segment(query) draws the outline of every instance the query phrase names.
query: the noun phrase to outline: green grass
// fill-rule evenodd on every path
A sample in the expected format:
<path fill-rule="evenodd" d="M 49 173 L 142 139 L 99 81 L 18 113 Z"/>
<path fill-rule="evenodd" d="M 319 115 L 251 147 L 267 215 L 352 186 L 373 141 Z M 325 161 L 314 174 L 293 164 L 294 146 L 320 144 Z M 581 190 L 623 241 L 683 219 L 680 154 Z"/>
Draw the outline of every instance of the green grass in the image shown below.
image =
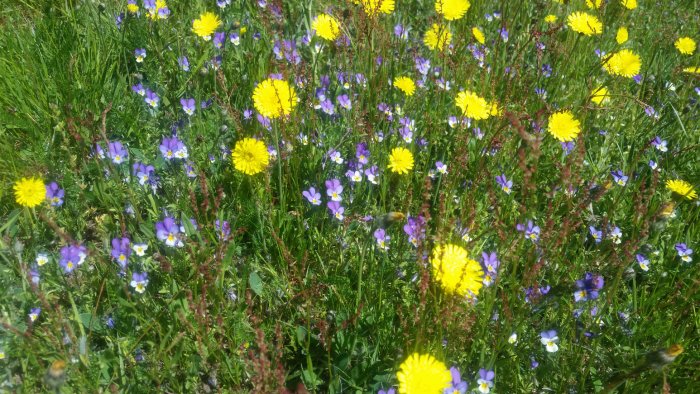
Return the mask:
<path fill-rule="evenodd" d="M 651 351 L 680 343 L 686 351 L 664 369 L 645 371 L 624 381 L 617 392 L 693 392 L 699 379 L 698 252 L 690 263 L 681 262 L 673 245 L 681 243 L 700 251 L 700 205 L 666 191 L 665 180 L 682 179 L 700 188 L 700 79 L 682 68 L 700 65 L 700 54 L 682 55 L 672 45 L 680 35 L 700 40 L 697 1 L 683 0 L 661 5 L 644 0 L 631 12 L 612 0 L 596 13 L 605 26 L 602 36 L 585 37 L 565 26 L 567 14 L 587 9 L 583 0 L 474 2 L 464 18 L 450 23 L 453 50 L 433 53 L 422 43 L 422 33 L 439 18 L 431 1 L 398 1 L 394 13 L 369 19 L 354 2 L 273 2 L 263 9 L 254 2 L 237 1 L 221 11 L 214 2 L 169 2 L 170 18 L 158 21 L 147 20 L 142 2 L 140 16 L 127 15 L 118 29 L 114 16 L 126 10 L 126 2 L 38 1 L 9 2 L 0 7 L 0 240 L 0 391 L 36 392 L 52 389 L 45 377 L 53 361 L 67 361 L 66 381 L 56 392 L 284 392 L 371 392 L 397 385 L 396 372 L 411 352 L 427 353 L 460 370 L 473 391 L 480 367 L 496 371 L 494 392 L 596 392 L 631 370 Z M 434 246 L 450 242 L 463 246 L 476 261 L 484 251 L 495 251 L 501 264 L 495 283 L 481 289 L 475 302 L 445 293 L 429 268 Z M 257 83 L 278 72 L 296 88 L 300 101 L 288 120 L 273 120 L 270 131 L 244 116 Z M 249 177 L 234 169 L 228 152 L 244 137 L 256 137 L 278 151 L 265 172 Z M 65 188 L 65 204 L 24 209 L 14 201 L 13 184 L 32 175 Z M 499 103 L 504 114 L 451 128 L 447 118 L 460 115 L 454 99 L 462 88 Z M 227 40 L 221 52 L 191 32 L 191 21 L 207 10 L 219 14 L 226 34 L 246 29 L 237 46 Z M 608 53 L 628 47 L 642 58 L 641 83 L 604 72 L 595 48 Z M 548 115 L 568 108 L 581 123 L 582 132 L 569 155 L 547 131 Z M 300 41 L 316 16 L 330 8 L 341 24 L 348 46 L 313 38 L 309 46 Z M 369 164 L 379 167 L 378 184 L 351 183 L 345 173 L 362 141 L 370 148 Z M 427 84 L 410 98 L 389 85 L 396 75 L 422 79 L 413 62 L 416 55 L 431 60 Z M 188 178 L 181 160 L 164 160 L 158 145 L 175 130 L 186 146 L 197 178 Z M 148 244 L 146 257 L 132 255 L 124 276 L 110 255 L 112 238 Z M 168 213 L 185 226 L 184 248 L 170 248 L 156 238 L 156 226 Z M 598 300 L 574 302 L 575 282 L 589 272 L 605 277 Z M 384 221 L 387 212 L 426 217 L 425 239 L 414 248 L 403 229 L 407 219 Z M 59 266 L 59 251 L 74 240 L 88 248 L 87 260 L 70 275 Z M 346 219 L 342 223 L 328 213 L 325 180 L 341 179 Z M 414 153 L 415 167 L 405 176 L 387 170 L 392 148 L 404 146 Z M 118 140 L 128 147 L 129 159 L 120 165 L 94 155 L 94 145 Z M 488 50 L 482 67 L 467 48 L 474 25 L 485 31 Z M 326 74 L 337 115 L 330 117 L 317 108 L 315 92 Z M 130 170 L 137 161 L 155 166 L 158 188 L 140 186 Z M 274 58 L 274 41 L 296 38 L 300 64 Z M 592 241 L 588 227 L 622 229 L 622 243 Z M 542 229 L 538 243 L 527 241 L 515 226 L 531 219 Z M 540 331 L 557 329 L 560 351 L 548 354 L 540 342 Z M 140 82 L 161 97 L 153 110 L 130 87 Z M 147 272 L 150 280 L 143 295 L 130 287 L 131 272 Z M 413 142 L 405 143 L 398 134 L 400 117 L 413 119 Z M 591 91 L 601 84 L 609 89 L 610 101 L 599 107 L 590 101 Z M 37 253 L 48 253 L 50 262 L 38 268 L 40 283 L 33 286 L 30 275 Z M 372 233 L 381 225 L 390 237 L 388 252 L 378 248 Z M 552 286 L 547 295 L 526 303 L 525 288 Z M 313 207 L 301 194 L 313 185 L 325 202 Z M 192 118 L 183 113 L 179 98 L 195 98 L 198 106 Z M 513 181 L 513 193 L 505 194 L 494 180 L 501 173 Z M 401 40 L 392 33 L 397 22 L 410 27 L 409 40 Z M 628 26 L 630 41 L 617 45 L 614 36 L 619 26 Z M 215 221 L 229 221 L 231 237 L 220 239 Z M 649 142 L 657 135 L 668 142 L 668 152 L 657 151 Z M 342 93 L 352 97 L 352 110 L 341 109 L 335 99 Z M 438 160 L 448 164 L 448 174 L 428 177 Z M 611 183 L 615 169 L 630 177 L 625 187 Z M 660 209 L 675 200 L 675 218 L 662 219 Z M 336 165 L 326 156 L 331 147 L 342 153 L 345 163 Z M 637 252 L 652 261 L 646 273 L 636 263 Z M 148 50 L 143 64 L 134 62 L 135 48 Z M 337 81 L 339 71 L 351 76 L 349 90 Z M 378 109 L 380 102 L 392 106 L 393 121 Z M 188 56 L 190 72 L 179 69 L 179 56 Z M 439 77 L 451 81 L 450 91 L 436 87 Z M 43 310 L 32 324 L 27 314 L 36 306 Z M 556 25 L 543 22 L 547 13 L 559 16 Z M 366 87 L 354 81 L 356 72 L 366 76 Z M 507 43 L 498 36 L 501 26 L 510 32 Z M 644 113 L 647 104 L 658 112 L 657 119 Z M 483 17 L 498 10 L 502 16 L 489 22 Z M 222 62 L 215 70 L 210 60 L 220 53 Z M 650 170 L 649 159 L 659 163 L 659 171 Z M 283 3 L 279 17 L 269 8 Z M 545 64 L 553 69 L 549 78 L 541 71 Z M 546 98 L 537 96 L 535 88 L 547 90 Z M 507 341 L 516 332 L 517 344 Z"/>

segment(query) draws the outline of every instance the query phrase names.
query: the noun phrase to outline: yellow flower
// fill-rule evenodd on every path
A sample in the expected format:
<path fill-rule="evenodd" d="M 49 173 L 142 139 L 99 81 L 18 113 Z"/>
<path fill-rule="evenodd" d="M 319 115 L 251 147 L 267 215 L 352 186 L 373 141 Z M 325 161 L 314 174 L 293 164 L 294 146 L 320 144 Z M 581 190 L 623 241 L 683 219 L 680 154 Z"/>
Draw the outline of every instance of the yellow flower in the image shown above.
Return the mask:
<path fill-rule="evenodd" d="M 139 6 L 135 3 L 131 3 L 127 4 L 127 10 L 129 13 L 136 14 L 139 10 Z"/>
<path fill-rule="evenodd" d="M 668 180 L 666 183 L 666 188 L 671 191 L 678 194 L 683 197 L 689 200 L 696 199 L 698 197 L 697 193 L 694 188 L 691 184 L 685 181 L 681 180 Z"/>
<path fill-rule="evenodd" d="M 388 167 L 392 172 L 400 174 L 406 174 L 413 168 L 414 164 L 414 159 L 412 153 L 406 148 L 399 147 L 393 149 L 390 155 L 389 159 L 389 163 Z"/>
<path fill-rule="evenodd" d="M 586 0 L 586 5 L 591 9 L 596 9 L 600 8 L 602 4 L 602 0 Z"/>
<path fill-rule="evenodd" d="M 544 22 L 552 24 L 557 22 L 558 19 L 556 15 L 550 14 L 544 18 Z"/>
<path fill-rule="evenodd" d="M 683 72 L 687 73 L 696 74 L 700 74 L 700 66 L 695 66 L 691 67 L 687 67 L 683 69 Z"/>
<path fill-rule="evenodd" d="M 207 12 L 202 14 L 199 19 L 195 19 L 192 24 L 192 31 L 197 35 L 205 39 L 205 40 L 209 40 L 216 29 L 221 26 L 222 23 L 218 16 L 211 12 Z"/>
<path fill-rule="evenodd" d="M 475 93 L 467 90 L 468 91 L 463 91 L 458 94 L 456 100 L 456 105 L 461 109 L 464 116 L 477 120 L 486 119 L 492 115 L 492 106 L 484 98 L 480 97 Z"/>
<path fill-rule="evenodd" d="M 437 13 L 442 15 L 447 20 L 457 20 L 462 18 L 470 7 L 470 2 L 467 0 L 436 0 L 435 5 L 435 9 Z"/>
<path fill-rule="evenodd" d="M 387 14 L 391 14 L 394 10 L 395 4 L 395 0 L 355 0 L 355 4 L 361 3 L 366 14 L 370 16 L 374 16 L 380 13 Z"/>
<path fill-rule="evenodd" d="M 403 92 L 408 96 L 412 96 L 415 92 L 416 86 L 413 80 L 408 77 L 403 76 L 401 77 L 396 77 L 394 81 L 394 86 Z"/>
<path fill-rule="evenodd" d="M 626 42 L 628 39 L 628 29 L 625 27 L 620 27 L 617 32 L 616 36 L 616 40 L 618 44 L 622 44 Z"/>
<path fill-rule="evenodd" d="M 424 36 L 424 43 L 432 50 L 438 49 L 438 50 L 442 51 L 444 47 L 448 45 L 451 41 L 452 35 L 447 26 L 434 23 L 429 30 L 427 30 Z"/>
<path fill-rule="evenodd" d="M 696 49 L 696 42 L 692 38 L 688 37 L 681 37 L 676 40 L 674 44 L 675 46 L 681 54 L 692 55 Z"/>
<path fill-rule="evenodd" d="M 603 25 L 596 16 L 583 12 L 574 12 L 568 16 L 567 20 L 569 25 L 573 31 L 589 36 L 601 34 L 603 29 Z"/>
<path fill-rule="evenodd" d="M 255 89 L 253 95 L 254 105 L 260 114 L 268 118 L 276 118 L 285 115 L 289 115 L 297 104 L 297 96 L 295 90 L 286 81 L 268 78 L 259 84 Z"/>
<path fill-rule="evenodd" d="M 483 45 L 485 42 L 485 37 L 482 31 L 477 27 L 473 27 L 472 29 L 472 33 L 474 37 L 479 43 Z"/>
<path fill-rule="evenodd" d="M 14 189 L 15 201 L 20 205 L 31 208 L 40 204 L 46 199 L 46 188 L 42 180 L 37 178 L 31 177 L 33 178 L 23 178 L 14 184 Z"/>
<path fill-rule="evenodd" d="M 601 86 L 596 89 L 593 90 L 591 94 L 592 96 L 590 100 L 596 104 L 600 105 L 605 103 L 609 101 L 610 96 L 608 94 L 608 90 L 605 86 Z"/>
<path fill-rule="evenodd" d="M 269 163 L 269 154 L 265 145 L 263 142 L 253 138 L 245 138 L 237 142 L 232 154 L 232 159 L 235 169 L 248 175 L 254 175 L 264 170 Z"/>
<path fill-rule="evenodd" d="M 637 0 L 621 0 L 621 4 L 626 8 L 631 10 L 636 8 L 637 6 Z"/>
<path fill-rule="evenodd" d="M 480 289 L 483 285 L 483 271 L 480 264 L 476 261 L 469 258 L 466 250 L 460 246 L 452 244 L 448 244 L 443 246 L 435 246 L 431 260 L 432 270 L 432 274 L 442 287 L 449 294 L 455 294 L 469 297 L 478 295 Z"/>
<path fill-rule="evenodd" d="M 399 383 L 399 388 L 398 392 L 401 394 L 441 394 L 451 381 L 451 372 L 447 369 L 446 365 L 428 354 L 413 353 L 402 363 L 397 374 L 397 379 Z"/>
<path fill-rule="evenodd" d="M 618 75 L 629 78 L 633 77 L 638 74 L 641 68 L 641 60 L 639 56 L 633 52 L 627 49 L 622 50 L 612 54 L 604 61 L 603 65 L 607 72 L 613 75 Z"/>
<path fill-rule="evenodd" d="M 337 20 L 332 16 L 325 14 L 319 14 L 315 19 L 312 24 L 312 29 L 316 31 L 316 35 L 317 35 L 326 40 L 330 41 L 334 40 L 338 37 L 340 33 L 339 24 Z"/>
<path fill-rule="evenodd" d="M 572 113 L 569 111 L 558 111 L 549 116 L 548 129 L 550 134 L 560 141 L 565 142 L 574 140 L 580 132 L 580 122 L 574 118 Z"/>

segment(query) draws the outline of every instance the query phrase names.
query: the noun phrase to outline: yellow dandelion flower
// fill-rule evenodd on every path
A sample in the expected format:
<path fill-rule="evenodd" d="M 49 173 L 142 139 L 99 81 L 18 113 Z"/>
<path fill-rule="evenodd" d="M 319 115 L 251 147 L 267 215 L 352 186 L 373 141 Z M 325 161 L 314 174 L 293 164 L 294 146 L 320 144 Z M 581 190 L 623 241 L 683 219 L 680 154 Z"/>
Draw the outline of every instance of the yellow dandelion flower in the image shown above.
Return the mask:
<path fill-rule="evenodd" d="M 397 379 L 399 383 L 399 388 L 398 392 L 401 394 L 441 394 L 451 381 L 451 373 L 448 369 L 445 364 L 428 354 L 413 353 L 402 363 L 397 374 Z"/>
<path fill-rule="evenodd" d="M 606 71 L 612 75 L 617 75 L 629 78 L 633 77 L 639 73 L 641 68 L 641 60 L 639 56 L 633 52 L 627 49 L 622 50 L 612 54 L 604 61 L 603 66 L 606 70 Z"/>
<path fill-rule="evenodd" d="M 33 178 L 23 178 L 14 184 L 15 202 L 22 206 L 31 208 L 41 204 L 46 199 L 46 187 L 42 180 L 37 178 L 31 177 Z"/>
<path fill-rule="evenodd" d="M 693 186 L 689 183 L 685 181 L 681 180 L 668 180 L 666 183 L 666 188 L 671 191 L 689 200 L 692 200 L 698 198 L 698 195 Z"/>
<path fill-rule="evenodd" d="M 603 30 L 603 26 L 599 19 L 595 16 L 584 12 L 574 12 L 568 16 L 567 21 L 569 26 L 573 31 L 589 36 L 601 34 Z"/>
<path fill-rule="evenodd" d="M 285 115 L 289 115 L 297 104 L 297 96 L 295 90 L 286 81 L 268 78 L 259 84 L 255 89 L 253 95 L 254 105 L 260 114 L 268 118 L 276 118 Z"/>
<path fill-rule="evenodd" d="M 600 8 L 602 4 L 602 0 L 586 0 L 586 4 L 588 8 L 592 9 L 596 9 Z"/>
<path fill-rule="evenodd" d="M 683 72 L 687 73 L 696 74 L 700 74 L 700 66 L 693 66 L 691 67 L 687 67 L 683 69 Z"/>
<path fill-rule="evenodd" d="M 269 154 L 267 148 L 263 142 L 253 138 L 245 138 L 237 142 L 232 153 L 232 161 L 235 169 L 247 175 L 254 175 L 263 171 L 269 163 Z"/>
<path fill-rule="evenodd" d="M 412 96 L 415 92 L 416 86 L 413 80 L 408 77 L 403 76 L 401 77 L 396 77 L 394 80 L 394 86 L 400 90 L 408 96 Z"/>
<path fill-rule="evenodd" d="M 436 280 L 440 283 L 442 288 L 449 294 L 455 294 L 469 297 L 478 295 L 480 289 L 483 285 L 483 271 L 480 264 L 476 261 L 469 258 L 466 250 L 460 246 L 452 244 L 448 244 L 443 246 L 435 246 L 431 260 L 432 273 Z"/>
<path fill-rule="evenodd" d="M 617 32 L 616 36 L 616 40 L 618 44 L 622 44 L 626 42 L 628 39 L 628 29 L 625 27 L 620 27 Z"/>
<path fill-rule="evenodd" d="M 192 24 L 192 31 L 197 35 L 207 40 L 211 39 L 211 36 L 215 31 L 222 23 L 218 16 L 211 12 L 206 12 L 202 14 L 201 13 L 200 18 L 194 20 Z"/>
<path fill-rule="evenodd" d="M 451 41 L 452 35 L 447 26 L 435 23 L 427 30 L 424 36 L 424 42 L 431 50 L 435 50 L 436 48 L 441 52 L 445 46 L 449 45 Z"/>
<path fill-rule="evenodd" d="M 389 163 L 388 167 L 392 172 L 400 174 L 406 174 L 413 169 L 414 165 L 414 158 L 412 153 L 406 148 L 399 147 L 393 149 L 390 155 L 389 159 Z"/>
<path fill-rule="evenodd" d="M 492 116 L 497 117 L 502 115 L 503 111 L 501 107 L 499 106 L 497 102 L 493 102 L 490 104 L 489 115 Z"/>
<path fill-rule="evenodd" d="M 319 14 L 314 20 L 312 24 L 312 29 L 315 30 L 316 34 L 322 38 L 330 41 L 334 40 L 338 37 L 340 33 L 339 24 L 336 18 L 330 15 L 324 14 Z"/>
<path fill-rule="evenodd" d="M 558 19 L 556 15 L 550 14 L 544 18 L 544 22 L 552 24 L 557 22 Z"/>
<path fill-rule="evenodd" d="M 681 37 L 675 41 L 674 45 L 681 54 L 692 55 L 695 51 L 697 46 L 695 40 L 689 37 Z"/>
<path fill-rule="evenodd" d="M 636 8 L 637 8 L 637 0 L 621 0 L 621 4 L 626 8 L 632 10 Z"/>
<path fill-rule="evenodd" d="M 459 93 L 456 98 L 456 105 L 461 109 L 464 116 L 476 120 L 487 119 L 490 115 L 491 117 L 492 107 L 486 100 L 475 93 L 467 90 Z"/>
<path fill-rule="evenodd" d="M 374 16 L 380 13 L 386 14 L 390 14 L 394 11 L 395 5 L 395 0 L 355 0 L 355 4 L 361 4 L 366 14 L 370 16 Z"/>
<path fill-rule="evenodd" d="M 608 94 L 608 89 L 603 86 L 597 87 L 599 88 L 593 90 L 591 94 L 591 101 L 599 105 L 603 104 L 609 101 L 610 97 Z"/>
<path fill-rule="evenodd" d="M 457 20 L 462 18 L 466 13 L 470 7 L 471 3 L 467 0 L 436 0 L 435 5 L 435 9 L 437 13 L 442 15 L 447 20 Z"/>
<path fill-rule="evenodd" d="M 127 11 L 132 14 L 136 14 L 139 10 L 139 6 L 135 3 L 128 3 L 127 6 Z"/>
<path fill-rule="evenodd" d="M 477 41 L 478 42 L 483 45 L 485 42 L 485 37 L 483 32 L 477 27 L 473 27 L 472 30 L 472 34 Z"/>
<path fill-rule="evenodd" d="M 560 141 L 565 142 L 574 140 L 580 132 L 580 122 L 574 118 L 572 113 L 569 111 L 558 111 L 549 116 L 548 129 L 550 134 Z"/>

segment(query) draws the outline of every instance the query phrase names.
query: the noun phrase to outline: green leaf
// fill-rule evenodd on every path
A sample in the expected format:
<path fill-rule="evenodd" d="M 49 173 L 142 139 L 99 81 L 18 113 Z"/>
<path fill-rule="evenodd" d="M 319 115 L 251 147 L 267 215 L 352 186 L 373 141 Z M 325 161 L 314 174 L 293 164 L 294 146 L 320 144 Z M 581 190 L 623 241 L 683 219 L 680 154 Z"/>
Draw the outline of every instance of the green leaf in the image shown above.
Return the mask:
<path fill-rule="evenodd" d="M 263 285 L 262 279 L 260 277 L 257 273 L 258 272 L 252 272 L 249 276 L 249 285 L 250 287 L 256 295 L 260 296 L 262 295 Z"/>

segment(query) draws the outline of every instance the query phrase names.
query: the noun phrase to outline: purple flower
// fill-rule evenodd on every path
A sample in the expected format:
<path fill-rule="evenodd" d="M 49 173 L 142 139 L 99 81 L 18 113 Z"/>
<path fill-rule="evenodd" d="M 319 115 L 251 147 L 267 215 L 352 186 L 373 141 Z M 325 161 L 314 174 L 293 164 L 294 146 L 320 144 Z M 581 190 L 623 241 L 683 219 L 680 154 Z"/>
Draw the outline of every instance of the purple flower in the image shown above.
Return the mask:
<path fill-rule="evenodd" d="M 341 194 L 343 190 L 343 187 L 338 179 L 333 179 L 325 181 L 326 190 L 327 194 L 331 199 L 332 201 L 337 202 L 342 201 Z"/>
<path fill-rule="evenodd" d="M 436 171 L 441 174 L 447 174 L 447 165 L 440 161 L 437 161 L 436 164 Z"/>
<path fill-rule="evenodd" d="M 377 178 L 378 176 L 378 167 L 375 165 L 371 166 L 371 167 L 364 170 L 364 173 L 368 181 L 373 184 L 378 184 Z"/>
<path fill-rule="evenodd" d="M 159 96 L 154 92 L 148 89 L 147 89 L 145 93 L 145 97 L 144 99 L 147 104 L 149 104 L 152 108 L 156 108 L 157 107 L 160 100 Z"/>
<path fill-rule="evenodd" d="M 139 162 L 133 163 L 133 169 L 132 173 L 137 178 L 140 185 L 145 185 L 147 182 L 154 183 L 155 179 L 153 179 L 155 171 L 153 165 L 146 165 Z"/>
<path fill-rule="evenodd" d="M 431 60 L 423 58 L 419 56 L 415 58 L 415 66 L 418 72 L 422 75 L 427 75 L 429 71 L 431 66 L 430 61 Z"/>
<path fill-rule="evenodd" d="M 590 234 L 593 238 L 596 243 L 600 243 L 602 241 L 603 233 L 602 235 L 602 230 L 598 230 L 593 226 L 589 226 L 589 230 Z"/>
<path fill-rule="evenodd" d="M 539 366 L 539 362 L 533 357 L 531 357 L 531 362 L 530 367 L 531 365 L 531 369 L 535 369 Z"/>
<path fill-rule="evenodd" d="M 653 170 L 657 170 L 658 168 L 658 163 L 657 163 L 653 160 L 649 160 L 648 164 L 651 169 Z"/>
<path fill-rule="evenodd" d="M 443 390 L 443 394 L 465 394 L 468 388 L 468 383 L 462 380 L 459 370 L 455 367 L 451 367 L 450 371 L 452 378 L 449 386 Z"/>
<path fill-rule="evenodd" d="M 139 63 L 143 62 L 143 61 L 146 57 L 146 50 L 142 48 L 138 48 L 140 49 L 135 49 L 134 54 L 136 62 Z"/>
<path fill-rule="evenodd" d="M 352 103 L 348 95 L 347 94 L 343 94 L 338 96 L 337 99 L 339 106 L 347 110 L 353 109 L 352 108 Z"/>
<path fill-rule="evenodd" d="M 509 35 L 507 29 L 504 27 L 502 27 L 499 32 L 501 37 L 504 42 L 507 42 L 509 37 Z"/>
<path fill-rule="evenodd" d="M 128 157 L 128 152 L 122 144 L 122 143 L 118 141 L 108 143 L 108 151 L 107 156 L 116 164 L 120 164 L 125 161 Z"/>
<path fill-rule="evenodd" d="M 345 175 L 354 183 L 361 182 L 362 178 L 362 174 L 361 170 L 348 170 Z"/>
<path fill-rule="evenodd" d="M 356 159 L 357 157 L 359 163 L 363 165 L 364 165 L 368 164 L 368 160 L 370 153 L 367 147 L 366 143 L 363 142 L 356 145 Z"/>
<path fill-rule="evenodd" d="M 575 146 L 575 142 L 573 141 L 569 141 L 567 142 L 560 142 L 560 143 L 565 155 L 567 155 L 573 150 Z"/>
<path fill-rule="evenodd" d="M 479 392 L 484 393 L 490 393 L 490 388 L 494 386 L 493 380 L 496 374 L 491 370 L 482 369 L 479 370 L 479 379 L 477 380 L 478 388 Z"/>
<path fill-rule="evenodd" d="M 384 250 L 388 250 L 389 248 L 387 244 L 390 239 L 390 238 L 386 233 L 385 229 L 381 228 L 378 228 L 373 234 L 374 237 L 380 249 Z"/>
<path fill-rule="evenodd" d="M 558 351 L 558 347 L 556 343 L 559 341 L 556 330 L 547 330 L 549 331 L 544 331 L 540 333 L 541 338 L 541 342 L 546 348 L 547 352 L 553 353 Z"/>
<path fill-rule="evenodd" d="M 425 227 L 426 223 L 424 218 L 421 215 L 416 217 L 408 217 L 407 222 L 403 227 L 404 232 L 408 235 L 410 243 L 415 247 L 417 247 L 420 241 L 425 238 Z"/>
<path fill-rule="evenodd" d="M 332 215 L 334 215 L 337 219 L 341 221 L 345 219 L 343 215 L 344 211 L 344 207 L 342 207 L 338 201 L 331 201 L 327 203 L 328 210 L 329 209 L 330 210 Z"/>
<path fill-rule="evenodd" d="M 216 32 L 214 35 L 213 40 L 213 44 L 216 49 L 222 49 L 226 39 L 226 33 L 224 32 Z"/>
<path fill-rule="evenodd" d="M 269 131 L 273 130 L 272 129 L 271 122 L 270 118 L 265 117 L 260 114 L 257 114 L 256 117 L 257 121 L 259 122 L 262 127 Z"/>
<path fill-rule="evenodd" d="M 675 245 L 675 249 L 677 250 L 678 255 L 681 259 L 683 261 L 687 263 L 693 262 L 692 261 L 692 259 L 693 249 L 688 248 L 686 244 L 684 243 L 679 243 Z"/>
<path fill-rule="evenodd" d="M 39 317 L 41 312 L 41 308 L 32 308 L 29 313 L 28 316 L 31 323 L 35 322 L 38 318 Z"/>
<path fill-rule="evenodd" d="M 129 238 L 124 237 L 122 238 L 113 238 L 111 242 L 112 245 L 111 256 L 120 266 L 122 271 L 125 271 L 131 254 L 130 242 Z"/>
<path fill-rule="evenodd" d="M 646 105 L 645 107 L 645 111 L 646 115 L 656 120 L 658 120 L 660 116 L 658 113 L 652 106 Z"/>
<path fill-rule="evenodd" d="M 547 64 L 545 64 L 541 67 L 541 71 L 544 77 L 550 77 L 552 73 L 552 69 L 551 65 Z"/>
<path fill-rule="evenodd" d="M 49 202 L 51 206 L 55 206 L 57 207 L 63 205 L 64 201 L 63 200 L 65 192 L 63 188 L 62 190 L 56 182 L 52 182 L 46 186 L 46 198 Z"/>
<path fill-rule="evenodd" d="M 229 37 L 229 41 L 234 45 L 237 46 L 240 44 L 240 35 L 237 33 L 230 33 Z"/>
<path fill-rule="evenodd" d="M 621 170 L 617 170 L 612 172 L 611 173 L 611 174 L 617 184 L 621 186 L 625 186 L 627 182 L 628 178 Z"/>
<path fill-rule="evenodd" d="M 396 390 L 393 387 L 386 390 L 379 390 L 377 394 L 396 394 Z"/>
<path fill-rule="evenodd" d="M 650 263 L 646 256 L 645 256 L 641 254 L 636 254 L 636 258 L 637 262 L 642 270 L 644 271 L 648 271 L 649 269 L 649 265 Z"/>
<path fill-rule="evenodd" d="M 156 230 L 156 235 L 159 240 L 164 241 L 167 246 L 174 247 L 180 247 L 184 245 L 180 238 L 180 228 L 172 217 L 165 217 L 162 222 L 157 222 L 155 226 Z"/>
<path fill-rule="evenodd" d="M 60 252 L 60 256 L 59 265 L 63 268 L 65 273 L 70 273 L 78 266 L 82 264 L 87 256 L 87 250 L 84 246 L 77 244 L 72 245 L 68 245 L 61 248 Z"/>
<path fill-rule="evenodd" d="M 40 282 L 40 274 L 36 265 L 33 265 L 29 273 L 30 278 L 33 285 L 38 285 Z"/>
<path fill-rule="evenodd" d="M 495 252 L 491 252 L 490 254 L 486 252 L 482 252 L 482 262 L 485 269 L 483 284 L 486 286 L 490 286 L 495 280 L 500 263 Z"/>
<path fill-rule="evenodd" d="M 576 281 L 576 287 L 578 290 L 574 292 L 575 301 L 579 302 L 580 301 L 593 300 L 597 299 L 599 295 L 599 291 L 604 285 L 604 280 L 602 276 L 598 275 L 594 275 L 591 273 L 586 273 L 583 279 Z"/>
<path fill-rule="evenodd" d="M 196 107 L 195 100 L 192 98 L 181 98 L 180 101 L 183 110 L 186 114 L 190 116 L 194 114 Z"/>
<path fill-rule="evenodd" d="M 141 96 L 145 96 L 146 92 L 146 90 L 141 83 L 137 83 L 139 84 L 134 85 L 131 87 L 133 92 L 134 92 Z"/>
<path fill-rule="evenodd" d="M 394 27 L 394 35 L 400 39 L 404 40 L 408 39 L 408 29 L 403 26 L 404 25 L 398 24 Z"/>
<path fill-rule="evenodd" d="M 309 189 L 302 192 L 302 194 L 312 205 L 316 205 L 317 206 L 321 204 L 321 194 L 317 192 L 315 188 L 314 187 L 310 187 Z"/>
<path fill-rule="evenodd" d="M 549 293 L 551 286 L 546 285 L 538 287 L 535 288 L 531 287 L 524 290 L 525 292 L 525 301 L 528 303 L 535 301 L 541 297 Z"/>
<path fill-rule="evenodd" d="M 668 151 L 667 142 L 659 137 L 657 135 L 651 143 L 656 149 L 662 152 L 666 152 Z"/>
<path fill-rule="evenodd" d="M 146 287 L 148 283 L 148 276 L 146 272 L 142 273 L 132 272 L 132 279 L 129 285 L 134 288 L 135 291 L 141 294 L 145 292 Z"/>
<path fill-rule="evenodd" d="M 180 67 L 182 71 L 188 72 L 190 69 L 190 65 L 187 57 L 186 56 L 182 56 L 178 58 L 178 64 Z"/>
<path fill-rule="evenodd" d="M 335 113 L 335 108 L 333 104 L 330 99 L 326 99 L 320 103 L 320 109 L 325 113 L 328 115 L 334 115 Z"/>
<path fill-rule="evenodd" d="M 616 226 L 611 229 L 608 235 L 608 238 L 611 239 L 614 244 L 619 244 L 621 243 L 622 235 L 623 235 L 620 228 Z"/>
<path fill-rule="evenodd" d="M 230 225 L 228 221 L 221 221 L 217 219 L 215 222 L 215 229 L 219 239 L 224 240 L 228 239 L 230 235 L 231 231 Z"/>
<path fill-rule="evenodd" d="M 170 160 L 174 158 L 183 159 L 188 157 L 188 152 L 187 147 L 175 136 L 169 137 L 164 137 L 162 142 L 159 148 L 163 156 L 166 160 Z"/>
<path fill-rule="evenodd" d="M 640 74 L 636 74 L 638 75 L 633 76 L 633 81 L 634 79 L 635 83 L 640 84 L 642 83 L 642 75 Z"/>
<path fill-rule="evenodd" d="M 531 220 L 528 220 L 527 227 L 522 224 L 518 224 L 516 227 L 517 230 L 524 232 L 525 237 L 536 243 L 539 239 L 540 233 L 540 228 L 534 224 Z"/>
<path fill-rule="evenodd" d="M 513 182 L 512 181 L 507 179 L 505 175 L 506 174 L 500 174 L 502 175 L 496 177 L 496 181 L 501 188 L 506 194 L 510 194 L 512 190 L 512 186 Z"/>

